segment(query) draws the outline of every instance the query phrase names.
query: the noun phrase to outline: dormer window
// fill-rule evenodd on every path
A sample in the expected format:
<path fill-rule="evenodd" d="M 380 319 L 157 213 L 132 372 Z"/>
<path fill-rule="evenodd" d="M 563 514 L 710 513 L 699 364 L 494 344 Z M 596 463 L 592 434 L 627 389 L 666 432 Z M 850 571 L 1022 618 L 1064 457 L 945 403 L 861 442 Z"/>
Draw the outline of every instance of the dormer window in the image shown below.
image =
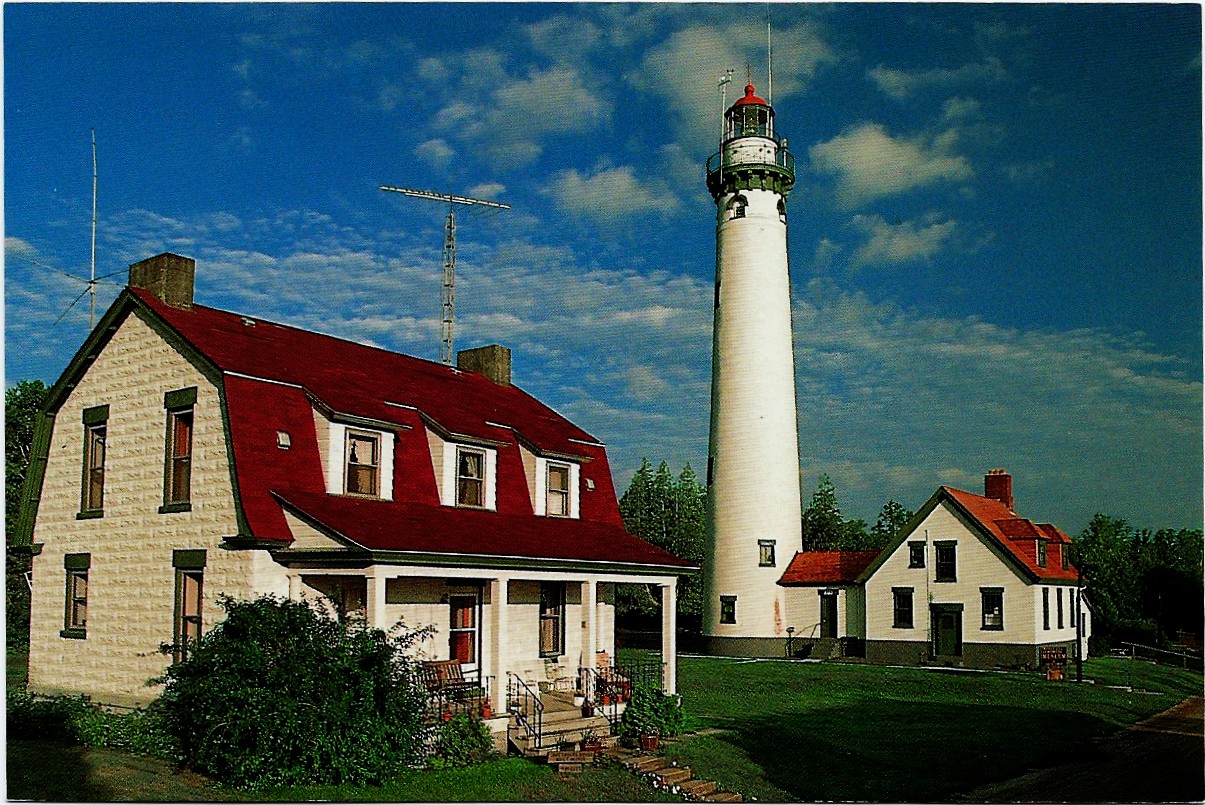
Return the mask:
<path fill-rule="evenodd" d="M 485 506 L 485 455 L 482 451 L 464 448 L 457 449 L 456 505 L 481 508 Z"/>
<path fill-rule="evenodd" d="M 1047 546 L 1045 540 L 1037 540 L 1036 544 L 1037 554 L 1037 563 L 1039 567 L 1047 567 Z"/>
<path fill-rule="evenodd" d="M 379 497 L 380 463 L 380 435 L 359 431 L 348 430 L 346 436 L 346 455 L 345 494 Z"/>
<path fill-rule="evenodd" d="M 547 493 L 546 503 L 548 516 L 563 517 L 570 517 L 570 467 L 566 465 L 549 463 L 547 470 Z"/>

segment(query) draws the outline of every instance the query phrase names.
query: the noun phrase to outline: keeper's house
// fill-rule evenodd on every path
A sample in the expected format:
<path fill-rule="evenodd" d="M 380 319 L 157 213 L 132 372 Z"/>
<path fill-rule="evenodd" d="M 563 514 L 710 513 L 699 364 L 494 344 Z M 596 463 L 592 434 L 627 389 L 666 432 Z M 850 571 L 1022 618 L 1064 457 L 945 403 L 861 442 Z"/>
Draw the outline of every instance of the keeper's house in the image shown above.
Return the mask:
<path fill-rule="evenodd" d="M 131 266 L 129 283 L 50 391 L 25 492 L 19 535 L 34 553 L 29 685 L 33 691 L 82 693 L 111 704 L 144 704 L 158 693 L 145 683 L 166 668 L 161 644 L 184 646 L 221 618 L 217 595 L 323 597 L 381 627 L 433 625 L 438 632 L 422 647 L 427 659 L 458 659 L 465 676 L 489 687 L 494 713 L 503 712 L 507 678 L 562 689 L 614 653 L 614 593 L 619 582 L 659 585 L 663 599 L 663 687 L 675 690 L 675 580 L 692 565 L 624 532 L 605 450 L 596 439 L 510 383 L 510 351 L 496 346 L 461 352 L 456 368 L 192 303 L 195 263 L 167 253 Z"/>
<path fill-rule="evenodd" d="M 973 667 L 1032 667 L 1042 663 L 1042 649 L 1063 649 L 1068 660 L 1075 656 L 1077 614 L 1082 623 L 1080 642 L 1084 657 L 1091 628 L 1090 614 L 1070 558 L 1071 539 L 1053 525 L 1035 523 L 1013 512 L 1012 476 L 1002 470 L 993 470 L 986 475 L 984 496 L 943 486 L 927 501 L 893 543 L 878 554 L 838 551 L 797 553 L 778 583 L 790 589 L 787 614 L 796 622 L 797 647 L 823 659 L 841 654 L 889 664 L 943 664 Z"/>

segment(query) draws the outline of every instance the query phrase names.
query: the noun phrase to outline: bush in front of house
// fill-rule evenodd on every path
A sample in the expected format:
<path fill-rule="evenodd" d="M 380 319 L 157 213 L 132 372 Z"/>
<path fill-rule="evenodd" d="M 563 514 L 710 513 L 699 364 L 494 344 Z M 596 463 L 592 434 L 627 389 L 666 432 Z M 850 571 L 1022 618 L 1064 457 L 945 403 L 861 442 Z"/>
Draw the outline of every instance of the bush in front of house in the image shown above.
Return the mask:
<path fill-rule="evenodd" d="M 6 697 L 6 733 L 9 738 L 23 740 L 47 740 L 115 749 L 172 760 L 179 759 L 174 742 L 164 728 L 161 710 L 154 704 L 148 709 L 117 712 L 106 711 L 80 696 L 34 697 L 22 688 L 9 688 Z"/>
<path fill-rule="evenodd" d="M 637 686 L 623 714 L 619 730 L 621 740 L 625 745 L 633 746 L 637 745 L 641 735 L 657 735 L 663 737 L 671 737 L 681 733 L 685 723 L 685 715 L 679 696 L 666 694 L 654 688 L 643 686 Z"/>
<path fill-rule="evenodd" d="M 442 724 L 430 763 L 431 768 L 445 768 L 471 766 L 484 762 L 494 754 L 493 738 L 487 725 L 480 719 L 468 713 L 460 712 Z"/>
<path fill-rule="evenodd" d="M 359 785 L 379 782 L 401 769 L 422 764 L 421 731 L 426 694 L 407 650 L 428 631 L 384 631 L 367 627 L 360 619 L 334 619 L 310 603 L 263 596 L 251 601 L 219 600 L 227 617 L 192 646 L 185 660 L 173 663 L 164 674 L 165 691 L 160 699 L 167 727 L 178 743 L 183 761 L 191 768 L 227 784 L 252 789 L 281 785 Z"/>

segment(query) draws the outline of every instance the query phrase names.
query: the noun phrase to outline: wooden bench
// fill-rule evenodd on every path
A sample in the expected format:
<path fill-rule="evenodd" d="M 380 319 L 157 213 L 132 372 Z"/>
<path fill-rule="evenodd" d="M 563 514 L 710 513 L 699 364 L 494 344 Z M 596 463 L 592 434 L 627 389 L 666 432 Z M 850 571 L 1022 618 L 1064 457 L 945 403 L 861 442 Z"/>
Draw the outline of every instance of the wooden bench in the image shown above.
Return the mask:
<path fill-rule="evenodd" d="M 464 711 L 487 719 L 492 717 L 488 689 L 479 682 L 466 679 L 460 661 L 454 660 L 425 661 L 420 664 L 420 678 L 430 697 L 430 704 L 433 716 L 447 720 L 456 712 Z"/>
<path fill-rule="evenodd" d="M 421 663 L 420 673 L 423 684 L 429 692 L 452 691 L 466 691 L 480 687 L 475 683 L 465 679 L 462 664 L 458 659 L 435 661 L 425 661 Z"/>

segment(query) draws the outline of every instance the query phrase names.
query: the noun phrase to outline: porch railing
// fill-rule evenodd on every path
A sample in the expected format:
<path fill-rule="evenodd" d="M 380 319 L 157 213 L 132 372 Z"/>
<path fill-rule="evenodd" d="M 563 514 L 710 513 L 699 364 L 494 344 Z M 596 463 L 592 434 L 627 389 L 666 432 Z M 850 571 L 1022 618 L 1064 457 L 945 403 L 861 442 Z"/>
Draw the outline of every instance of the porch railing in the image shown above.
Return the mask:
<path fill-rule="evenodd" d="M 427 717 L 429 721 L 447 721 L 457 714 L 462 713 L 485 719 L 493 717 L 491 706 L 491 695 L 494 677 L 478 675 L 477 679 L 453 686 L 429 689 L 427 701 Z"/>
<path fill-rule="evenodd" d="M 507 708 L 512 717 L 511 724 L 522 730 L 524 735 L 530 740 L 534 749 L 542 749 L 542 731 L 544 706 L 538 690 L 529 685 L 513 673 L 508 672 L 507 700 Z"/>
<path fill-rule="evenodd" d="M 608 666 L 591 668 L 585 667 L 579 669 L 578 693 L 593 704 L 596 712 L 606 717 L 614 729 L 619 724 L 622 714 L 620 707 L 630 700 L 634 691 L 639 688 L 661 689 L 664 678 L 664 664 L 655 662 L 616 664 Z"/>

